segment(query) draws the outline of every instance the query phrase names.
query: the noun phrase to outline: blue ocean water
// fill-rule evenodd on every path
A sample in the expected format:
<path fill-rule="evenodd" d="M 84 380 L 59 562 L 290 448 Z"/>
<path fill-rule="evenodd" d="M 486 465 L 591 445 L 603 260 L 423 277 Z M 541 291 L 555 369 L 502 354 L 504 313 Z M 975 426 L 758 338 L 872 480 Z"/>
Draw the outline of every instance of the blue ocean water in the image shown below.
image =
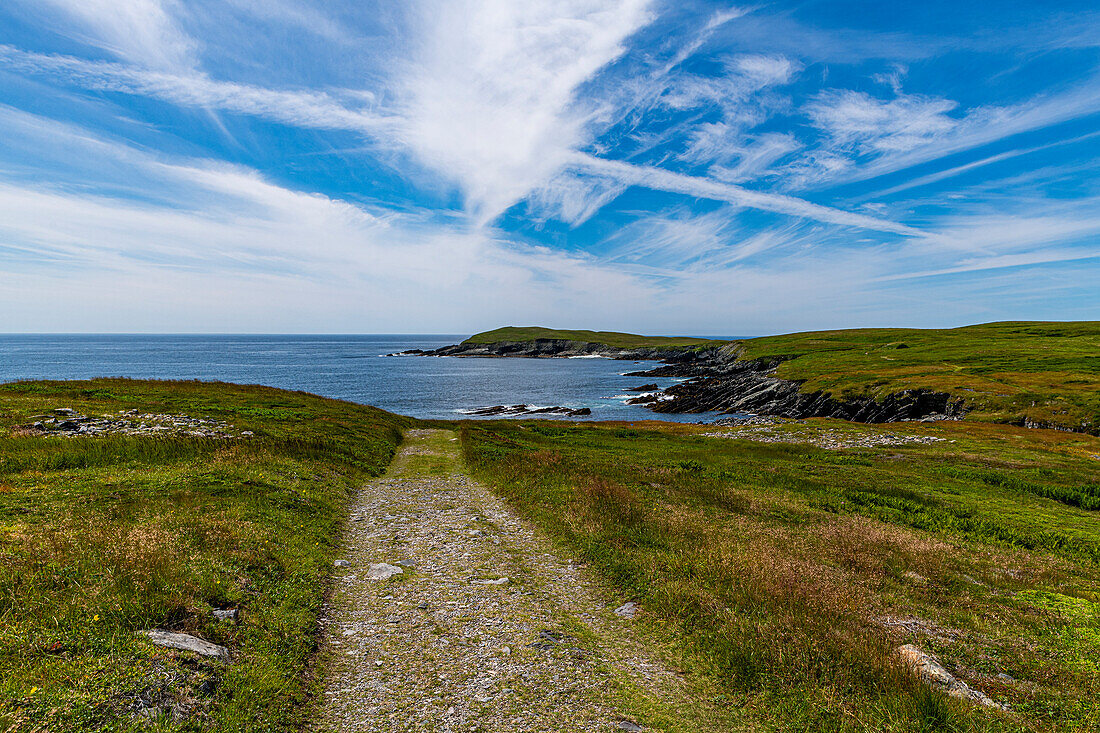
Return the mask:
<path fill-rule="evenodd" d="M 432 349 L 462 341 L 460 335 L 290 335 L 0 335 L 0 382 L 33 379 L 81 379 L 106 376 L 141 378 L 216 380 L 294 389 L 375 406 L 397 413 L 416 417 L 449 419 L 465 417 L 461 410 L 488 406 L 520 404 L 592 409 L 590 420 L 665 420 L 697 422 L 712 415 L 659 415 L 643 408 L 625 404 L 628 389 L 648 382 L 667 387 L 674 379 L 626 377 L 621 373 L 651 368 L 656 362 L 634 362 L 595 358 L 559 359 L 520 359 L 385 357 L 391 353 L 417 348 Z"/>

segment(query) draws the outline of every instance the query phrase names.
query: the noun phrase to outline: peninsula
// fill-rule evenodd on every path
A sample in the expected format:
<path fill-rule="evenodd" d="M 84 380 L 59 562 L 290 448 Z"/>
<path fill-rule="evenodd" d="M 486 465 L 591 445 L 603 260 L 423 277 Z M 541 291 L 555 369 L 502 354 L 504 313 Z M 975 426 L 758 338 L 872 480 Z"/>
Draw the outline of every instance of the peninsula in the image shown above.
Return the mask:
<path fill-rule="evenodd" d="M 730 341 L 687 337 L 654 337 L 612 332 L 549 329 L 538 327 L 506 327 L 475 335 L 458 344 L 431 351 L 408 352 L 430 356 L 545 358 L 595 356 L 626 360 L 660 360 L 663 366 L 635 373 L 638 377 L 665 376 L 687 379 L 661 392 L 634 399 L 658 413 L 749 413 L 793 418 L 826 417 L 872 423 L 906 420 L 968 418 L 973 420 L 1094 433 L 1100 429 L 1100 322 L 1001 322 L 950 329 L 877 328 L 807 332 Z"/>

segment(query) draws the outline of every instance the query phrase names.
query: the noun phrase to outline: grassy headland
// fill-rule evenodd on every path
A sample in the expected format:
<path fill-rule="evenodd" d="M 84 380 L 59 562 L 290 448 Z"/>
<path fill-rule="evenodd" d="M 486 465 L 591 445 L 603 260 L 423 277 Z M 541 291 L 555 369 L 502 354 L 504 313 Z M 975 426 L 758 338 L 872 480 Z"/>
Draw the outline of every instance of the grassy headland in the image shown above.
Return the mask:
<path fill-rule="evenodd" d="M 688 337 L 646 336 L 624 333 L 599 331 L 550 329 L 536 326 L 522 327 L 509 326 L 473 335 L 461 343 L 468 344 L 487 344 L 507 342 L 525 342 L 539 340 L 556 340 L 600 344 L 623 349 L 659 348 L 664 349 L 687 349 L 725 345 L 727 342 L 718 340 Z"/>
<path fill-rule="evenodd" d="M 739 342 L 741 359 L 783 359 L 776 373 L 779 378 L 802 381 L 802 392 L 824 391 L 840 397 L 881 396 L 906 389 L 925 388 L 966 399 L 972 420 L 1021 423 L 1025 420 L 1093 432 L 1100 427 L 1100 322 L 1003 322 L 949 329 L 863 329 L 811 332 L 759 338 Z"/>
<path fill-rule="evenodd" d="M 1088 731 L 1100 729 L 1100 441 L 1093 436 L 968 423 L 891 425 L 891 433 L 944 439 L 927 444 L 829 450 L 814 445 L 823 434 L 840 435 L 856 445 L 883 428 L 813 419 L 776 428 L 784 442 L 770 443 L 700 435 L 716 428 L 665 424 L 468 423 L 462 429 L 469 464 L 518 510 L 565 543 L 645 610 L 642 619 L 658 634 L 668 633 L 684 667 L 714 693 L 713 703 L 739 709 L 745 729 L 827 731 Z M 993 712 L 930 693 L 898 669 L 894 649 L 909 642 L 936 656 L 963 680 L 1012 708 L 1010 713 Z"/>
<path fill-rule="evenodd" d="M 463 343 L 484 344 L 552 339 L 604 344 L 618 348 L 719 349 L 723 356 L 735 355 L 742 360 L 762 359 L 780 362 L 775 376 L 801 383 L 801 392 L 825 392 L 840 400 L 870 397 L 880 400 L 887 395 L 909 389 L 926 389 L 964 399 L 972 420 L 1021 424 L 1030 423 L 1095 433 L 1100 429 L 1100 322 L 1003 322 L 949 329 L 908 329 L 876 328 L 810 332 L 764 337 L 730 342 L 684 337 L 651 337 L 620 333 L 508 327 L 477 334 Z"/>
<path fill-rule="evenodd" d="M 161 711 L 156 730 L 293 731 L 307 720 L 304 703 L 314 683 L 308 669 L 340 524 L 353 488 L 385 469 L 409 420 L 369 407 L 274 389 L 209 383 L 99 380 L 84 382 L 13 383 L 0 388 L 0 731 L 87 731 L 144 729 L 150 724 L 138 711 Z M 212 438 L 181 434 L 72 437 L 31 434 L 19 427 L 57 407 L 92 415 L 130 411 L 223 419 L 246 437 Z M 137 631 L 155 628 L 191 633 L 230 648 L 231 663 L 211 662 L 154 646 Z M 213 619 L 213 609 L 239 608 L 240 625 Z"/>

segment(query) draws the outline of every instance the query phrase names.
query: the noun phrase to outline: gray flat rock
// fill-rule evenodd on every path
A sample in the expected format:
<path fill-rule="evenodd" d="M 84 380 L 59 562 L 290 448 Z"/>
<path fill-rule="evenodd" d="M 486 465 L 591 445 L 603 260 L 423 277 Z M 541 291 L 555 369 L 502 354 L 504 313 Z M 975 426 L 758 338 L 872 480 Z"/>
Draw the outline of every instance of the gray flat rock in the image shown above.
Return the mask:
<path fill-rule="evenodd" d="M 1004 706 L 996 702 L 980 691 L 972 688 L 956 678 L 932 657 L 915 646 L 907 644 L 897 648 L 898 654 L 905 666 L 923 682 L 929 686 L 946 692 L 949 696 L 979 704 L 985 707 L 1003 710 Z"/>
<path fill-rule="evenodd" d="M 405 571 L 400 567 L 386 563 L 371 563 L 365 576 L 369 579 L 374 580 L 384 580 L 398 574 L 401 574 Z"/>
<path fill-rule="evenodd" d="M 204 656 L 225 659 L 229 657 L 229 651 L 226 647 L 208 642 L 192 635 L 170 632 L 155 629 L 139 632 L 148 637 L 157 646 L 185 651 L 190 651 Z"/>

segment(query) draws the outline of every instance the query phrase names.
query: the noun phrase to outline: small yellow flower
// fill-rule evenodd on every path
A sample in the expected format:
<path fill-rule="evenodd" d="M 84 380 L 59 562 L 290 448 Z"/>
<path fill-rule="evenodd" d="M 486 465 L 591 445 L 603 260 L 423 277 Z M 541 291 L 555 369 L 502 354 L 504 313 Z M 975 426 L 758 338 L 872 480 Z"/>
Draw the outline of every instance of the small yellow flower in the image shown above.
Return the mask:
<path fill-rule="evenodd" d="M 37 686 L 33 686 L 30 690 L 30 694 L 32 695 L 36 693 L 38 689 Z"/>
<path fill-rule="evenodd" d="M 93 616 L 93 621 L 99 621 L 100 618 L 98 614 L 97 614 Z"/>

